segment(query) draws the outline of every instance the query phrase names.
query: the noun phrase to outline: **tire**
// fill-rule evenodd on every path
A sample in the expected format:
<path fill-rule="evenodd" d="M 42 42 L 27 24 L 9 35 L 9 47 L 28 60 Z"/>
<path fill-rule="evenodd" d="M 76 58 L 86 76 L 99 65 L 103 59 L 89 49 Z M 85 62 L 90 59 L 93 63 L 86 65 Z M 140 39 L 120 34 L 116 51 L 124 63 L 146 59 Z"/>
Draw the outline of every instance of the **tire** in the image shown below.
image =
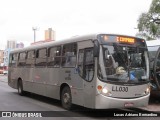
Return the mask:
<path fill-rule="evenodd" d="M 68 110 L 70 110 L 72 107 L 72 98 L 70 88 L 67 86 L 63 88 L 61 94 L 61 101 L 62 107 Z"/>
<path fill-rule="evenodd" d="M 23 91 L 23 87 L 22 80 L 19 80 L 18 83 L 18 94 L 22 96 L 23 96 L 25 92 Z"/>

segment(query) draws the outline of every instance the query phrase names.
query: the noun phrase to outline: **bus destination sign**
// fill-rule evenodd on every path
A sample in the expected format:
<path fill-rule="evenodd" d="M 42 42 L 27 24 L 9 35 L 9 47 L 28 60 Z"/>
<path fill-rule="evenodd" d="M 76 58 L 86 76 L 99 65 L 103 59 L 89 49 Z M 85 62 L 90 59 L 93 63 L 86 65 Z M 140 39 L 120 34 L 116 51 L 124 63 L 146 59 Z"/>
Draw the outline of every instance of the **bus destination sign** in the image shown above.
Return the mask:
<path fill-rule="evenodd" d="M 135 43 L 135 39 L 130 37 L 117 37 L 117 42 L 122 43 L 134 44 Z"/>

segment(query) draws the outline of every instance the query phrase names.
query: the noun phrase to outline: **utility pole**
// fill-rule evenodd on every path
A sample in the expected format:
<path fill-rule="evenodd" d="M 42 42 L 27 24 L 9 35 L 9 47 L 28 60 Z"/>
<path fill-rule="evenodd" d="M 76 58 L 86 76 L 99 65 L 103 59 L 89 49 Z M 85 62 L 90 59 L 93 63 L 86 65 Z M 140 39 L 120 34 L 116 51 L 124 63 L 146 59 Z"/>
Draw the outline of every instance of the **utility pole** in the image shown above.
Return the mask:
<path fill-rule="evenodd" d="M 37 27 L 32 27 L 32 29 L 34 33 L 34 44 L 36 40 L 36 35 Z"/>

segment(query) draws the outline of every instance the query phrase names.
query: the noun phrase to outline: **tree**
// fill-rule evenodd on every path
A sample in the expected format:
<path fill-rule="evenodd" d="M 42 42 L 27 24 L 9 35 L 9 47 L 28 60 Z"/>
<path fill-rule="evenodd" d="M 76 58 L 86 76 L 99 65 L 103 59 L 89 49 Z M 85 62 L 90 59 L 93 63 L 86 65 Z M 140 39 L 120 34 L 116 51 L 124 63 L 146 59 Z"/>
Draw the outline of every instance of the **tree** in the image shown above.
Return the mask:
<path fill-rule="evenodd" d="M 142 13 L 139 18 L 138 20 L 138 24 L 137 26 L 139 30 L 139 33 L 137 33 L 137 36 L 142 37 L 148 40 L 155 39 L 156 39 L 160 37 L 160 0 L 152 0 L 152 3 L 151 3 L 149 11 L 146 13 Z"/>

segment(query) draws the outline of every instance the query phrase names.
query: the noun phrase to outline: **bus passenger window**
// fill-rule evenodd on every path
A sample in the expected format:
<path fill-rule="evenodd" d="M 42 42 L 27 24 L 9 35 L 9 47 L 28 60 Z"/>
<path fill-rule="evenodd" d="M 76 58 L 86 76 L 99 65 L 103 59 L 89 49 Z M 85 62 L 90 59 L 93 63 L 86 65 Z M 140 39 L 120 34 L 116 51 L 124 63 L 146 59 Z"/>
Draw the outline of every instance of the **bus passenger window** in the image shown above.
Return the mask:
<path fill-rule="evenodd" d="M 48 61 L 47 65 L 50 67 L 60 67 L 61 55 L 61 47 L 59 46 L 57 47 L 53 47 L 48 49 Z"/>
<path fill-rule="evenodd" d="M 21 66 L 25 66 L 26 62 L 25 64 L 26 60 L 25 62 L 26 57 L 26 53 L 24 52 L 20 53 L 19 54 L 19 60 L 18 65 Z"/>
<path fill-rule="evenodd" d="M 35 63 L 35 51 L 33 50 L 29 51 L 28 50 L 26 57 L 27 55 L 26 60 L 26 66 L 33 66 Z"/>
<path fill-rule="evenodd" d="M 10 66 L 11 66 L 15 67 L 18 59 L 18 53 L 13 54 L 11 55 Z"/>
<path fill-rule="evenodd" d="M 47 61 L 46 57 L 47 53 L 47 49 L 45 48 L 46 49 L 41 49 L 37 50 L 36 55 L 36 66 L 46 66 L 46 59 Z"/>
<path fill-rule="evenodd" d="M 73 44 L 68 44 L 63 46 L 63 51 L 62 56 L 63 54 L 62 59 L 62 66 L 65 67 L 75 67 L 76 61 L 77 48 L 77 44 L 75 43 L 71 43 Z"/>

